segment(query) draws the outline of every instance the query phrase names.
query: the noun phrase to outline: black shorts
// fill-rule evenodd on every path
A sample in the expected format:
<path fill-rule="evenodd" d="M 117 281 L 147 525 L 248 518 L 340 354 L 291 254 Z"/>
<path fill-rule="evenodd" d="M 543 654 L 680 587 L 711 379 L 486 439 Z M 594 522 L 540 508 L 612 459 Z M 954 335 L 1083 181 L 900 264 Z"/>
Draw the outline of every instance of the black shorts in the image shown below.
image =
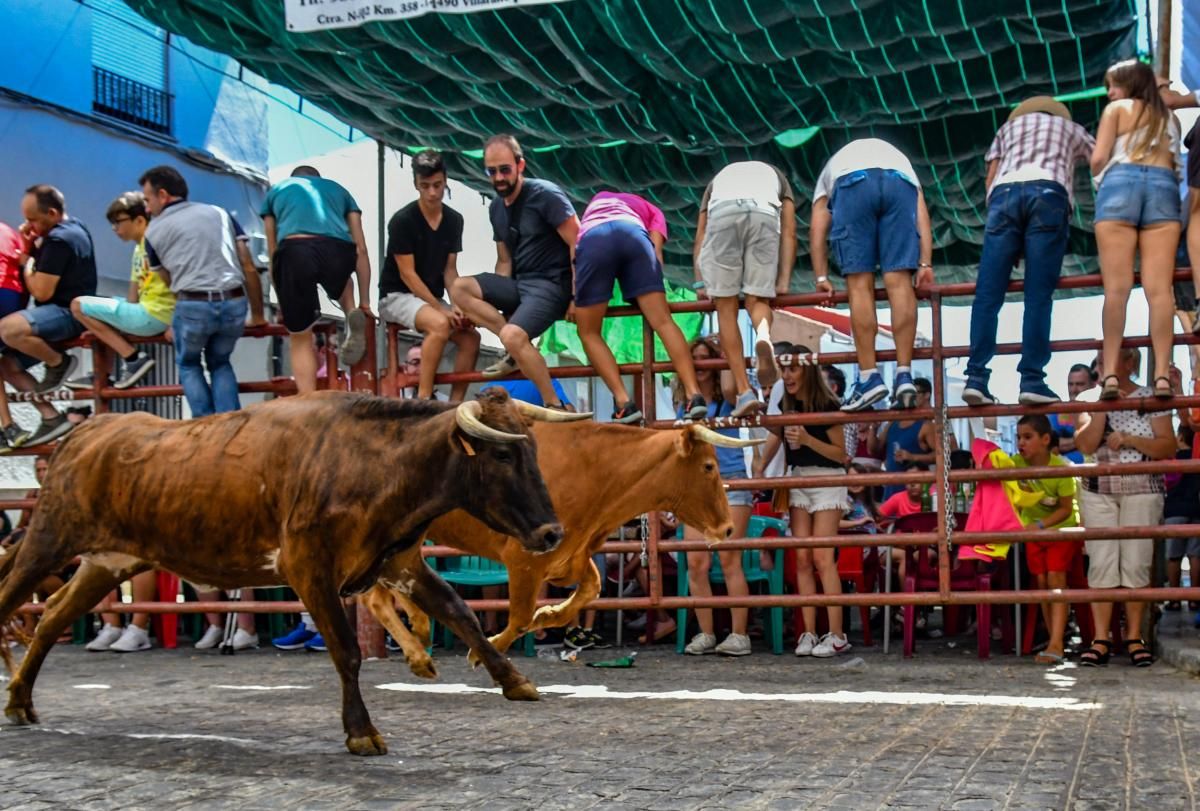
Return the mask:
<path fill-rule="evenodd" d="M 565 315 L 571 301 L 571 278 L 568 272 L 561 281 L 543 278 L 513 278 L 490 273 L 482 273 L 472 277 L 479 285 L 484 299 L 502 313 L 508 322 L 523 329 L 531 339 L 537 338 Z"/>
<path fill-rule="evenodd" d="M 354 243 L 329 237 L 286 238 L 277 247 L 272 264 L 272 279 L 285 325 L 289 332 L 298 333 L 310 328 L 321 318 L 320 303 L 316 286 L 321 286 L 331 300 L 338 301 L 356 268 L 357 249 Z"/>
<path fill-rule="evenodd" d="M 1188 149 L 1186 165 L 1186 175 L 1188 188 L 1200 190 L 1200 119 L 1198 119 L 1185 138 L 1184 142 Z"/>

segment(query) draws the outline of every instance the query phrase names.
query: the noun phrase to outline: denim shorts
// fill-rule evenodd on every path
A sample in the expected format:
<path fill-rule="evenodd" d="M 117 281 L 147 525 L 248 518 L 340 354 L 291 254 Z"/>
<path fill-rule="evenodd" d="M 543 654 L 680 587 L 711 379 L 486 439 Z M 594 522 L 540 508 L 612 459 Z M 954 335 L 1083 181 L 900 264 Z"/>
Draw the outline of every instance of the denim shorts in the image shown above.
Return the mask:
<path fill-rule="evenodd" d="M 726 490 L 727 499 L 730 507 L 744 506 L 749 507 L 753 507 L 753 490 Z M 746 478 L 742 475 L 729 476 L 722 475 L 723 481 L 729 482 Z"/>
<path fill-rule="evenodd" d="M 84 326 L 75 319 L 69 308 L 52 303 L 39 305 L 20 311 L 23 317 L 29 322 L 33 334 L 48 343 L 54 343 L 72 340 L 84 332 Z"/>
<path fill-rule="evenodd" d="M 1095 222 L 1116 221 L 1139 227 L 1170 221 L 1181 222 L 1181 201 L 1178 182 L 1173 171 L 1168 168 L 1135 164 L 1116 164 L 1105 172 L 1095 197 Z"/>
<path fill-rule="evenodd" d="M 851 172 L 837 179 L 829 203 L 832 219 L 829 240 L 834 258 L 843 275 L 853 273 L 873 273 L 877 268 L 884 273 L 902 270 L 916 270 L 920 255 L 920 239 L 917 227 L 917 188 L 901 174 L 893 170 L 873 168 Z"/>
<path fill-rule="evenodd" d="M 123 333 L 137 337 L 147 337 L 161 335 L 169 325 L 151 316 L 144 306 L 139 303 L 131 303 L 120 297 L 83 296 L 78 299 L 80 310 L 83 315 L 103 322 Z"/>

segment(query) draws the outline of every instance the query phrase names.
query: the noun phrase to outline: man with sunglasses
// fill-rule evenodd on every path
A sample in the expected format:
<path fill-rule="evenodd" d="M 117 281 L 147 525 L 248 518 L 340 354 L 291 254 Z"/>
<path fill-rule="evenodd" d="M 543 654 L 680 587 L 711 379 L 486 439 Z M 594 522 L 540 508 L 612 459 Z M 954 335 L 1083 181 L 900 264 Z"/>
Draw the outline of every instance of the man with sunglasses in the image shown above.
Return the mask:
<path fill-rule="evenodd" d="M 520 146 L 513 136 L 505 134 L 490 137 L 484 149 L 485 170 L 497 195 L 489 210 L 497 251 L 496 272 L 457 278 L 451 296 L 471 320 L 497 334 L 508 353 L 501 360 L 482 371 L 486 378 L 499 378 L 520 369 L 537 388 L 548 408 L 563 408 L 563 404 L 554 389 L 546 363 L 531 342 L 571 310 L 573 281 L 572 252 L 579 231 L 579 220 L 567 195 L 556 185 L 545 180 L 524 178 L 525 163 Z"/>

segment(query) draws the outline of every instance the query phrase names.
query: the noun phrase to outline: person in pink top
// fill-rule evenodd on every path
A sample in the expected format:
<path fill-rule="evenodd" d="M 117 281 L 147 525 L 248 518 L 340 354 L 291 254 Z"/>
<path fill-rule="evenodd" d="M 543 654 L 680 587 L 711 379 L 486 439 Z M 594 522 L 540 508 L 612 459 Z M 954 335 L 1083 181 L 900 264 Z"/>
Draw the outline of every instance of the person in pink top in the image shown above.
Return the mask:
<path fill-rule="evenodd" d="M 662 268 L 662 250 L 667 237 L 665 217 L 660 209 L 637 195 L 611 192 L 600 192 L 594 196 L 584 212 L 574 253 L 575 275 L 575 319 L 582 344 L 590 362 L 612 394 L 618 409 L 613 414 L 613 421 L 630 424 L 642 421 L 643 414 L 624 386 L 616 360 L 601 334 L 601 326 L 613 293 L 614 281 L 619 281 L 623 298 L 627 303 L 636 302 L 643 316 L 660 339 L 676 369 L 688 399 L 684 412 L 687 418 L 701 419 L 707 416 L 707 403 L 701 394 L 687 343 L 671 316 L 666 300 Z"/>

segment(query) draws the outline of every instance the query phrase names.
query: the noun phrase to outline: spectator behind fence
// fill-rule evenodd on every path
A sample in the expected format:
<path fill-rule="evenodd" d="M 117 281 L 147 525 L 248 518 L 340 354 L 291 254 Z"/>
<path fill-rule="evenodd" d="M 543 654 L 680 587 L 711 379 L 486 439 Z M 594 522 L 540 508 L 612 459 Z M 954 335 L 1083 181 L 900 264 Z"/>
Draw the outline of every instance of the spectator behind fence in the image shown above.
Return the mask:
<path fill-rule="evenodd" d="M 412 158 L 414 184 L 419 197 L 395 213 L 389 222 L 387 254 L 382 264 L 379 284 L 380 312 L 383 319 L 407 329 L 414 329 L 424 335 L 420 357 L 428 362 L 417 370 L 418 378 L 414 393 L 420 399 L 434 398 L 437 393 L 434 382 L 447 343 L 454 343 L 457 349 L 453 371 L 461 374 L 475 369 L 481 337 L 458 304 L 445 302 L 445 292 L 453 290 L 458 279 L 457 256 L 462 252 L 463 216 L 443 203 L 447 184 L 447 173 L 441 153 L 426 149 Z M 452 383 L 450 399 L 460 401 L 465 397 L 469 382 Z"/>
<path fill-rule="evenodd" d="M 115 388 L 124 389 L 134 385 L 153 369 L 156 361 L 146 353 L 137 349 L 125 336 L 148 337 L 161 335 L 168 330 L 174 311 L 175 297 L 162 277 L 150 270 L 145 258 L 144 237 L 150 219 L 142 192 L 131 191 L 122 194 L 109 205 L 106 216 L 118 238 L 124 241 L 134 243 L 127 297 L 80 296 L 71 302 L 71 311 L 95 338 L 116 352 L 122 363 L 122 369 L 115 382 L 110 382 Z M 66 382 L 71 389 L 92 390 L 94 385 L 94 372 Z"/>
<path fill-rule="evenodd" d="M 1182 473 L 1166 477 L 1168 489 L 1164 505 L 1164 524 L 1171 525 L 1200 523 L 1200 473 Z M 1194 587 L 1200 585 L 1200 537 L 1176 537 L 1166 539 L 1167 585 L 1175 589 L 1181 585 L 1183 559 L 1188 558 L 1190 585 Z M 1178 429 L 1176 459 L 1191 460 L 1195 433 L 1192 428 L 1185 425 Z M 1185 608 L 1179 601 L 1171 601 L 1166 604 L 1167 610 L 1176 611 Z M 1200 602 L 1192 601 L 1191 608 L 1200 608 Z"/>
<path fill-rule="evenodd" d="M 27 258 L 24 238 L 18 231 L 5 223 L 0 222 L 0 319 L 24 308 L 28 300 L 28 293 L 25 289 L 22 278 L 24 265 Z M 6 452 L 11 448 L 9 435 L 21 430 L 12 423 L 8 407 L 7 397 L 0 397 L 0 453 Z"/>
<path fill-rule="evenodd" d="M 349 192 L 333 180 L 322 178 L 316 168 L 304 164 L 293 169 L 291 177 L 271 187 L 259 211 L 263 220 L 270 263 L 270 275 L 277 297 L 283 322 L 288 331 L 293 376 L 300 395 L 316 390 L 318 363 L 311 330 L 321 317 L 318 287 L 324 289 L 329 299 L 339 303 L 346 320 L 346 334 L 339 348 L 339 360 L 348 368 L 360 362 L 366 350 L 365 328 L 370 311 L 370 266 L 362 224 L 361 210 Z M 358 281 L 358 307 L 355 303 L 354 275 Z"/>
<path fill-rule="evenodd" d="M 240 409 L 237 380 L 230 359 L 238 338 L 243 334 L 248 309 L 252 326 L 265 324 L 261 284 L 246 244 L 247 238 L 238 222 L 226 211 L 216 206 L 188 201 L 188 185 L 178 171 L 169 166 L 158 166 L 146 171 L 139 179 L 152 219 L 144 237 L 149 267 L 162 275 L 177 298 L 172 327 L 180 381 L 193 418 Z M 211 375 L 211 385 L 205 377 L 202 360 Z"/>
<path fill-rule="evenodd" d="M 613 414 L 613 422 L 629 424 L 640 422 L 644 416 L 637 404 L 631 400 L 622 380 L 616 360 L 601 333 L 603 322 L 617 281 L 625 303 L 636 305 L 667 351 L 688 399 L 684 417 L 701 420 L 707 412 L 707 403 L 700 393 L 687 342 L 671 315 L 666 299 L 663 278 L 663 246 L 667 238 L 666 219 L 660 209 L 637 195 L 601 191 L 593 197 L 582 217 L 575 254 L 576 280 L 575 284 L 576 322 L 580 338 L 588 358 L 614 398 L 617 409 Z"/>
<path fill-rule="evenodd" d="M 1022 488 L 1040 493 L 1042 497 L 1037 503 L 1019 510 L 1020 522 L 1028 530 L 1062 529 L 1079 526 L 1079 516 L 1076 501 L 1076 479 L 1068 474 L 1058 478 L 1034 479 L 1022 482 Z M 1025 544 L 1026 562 L 1037 589 L 1067 589 L 1067 575 L 1080 548 L 1079 542 L 1064 534 L 1062 541 L 1031 541 Z M 1052 453 L 1055 432 L 1044 414 L 1030 414 L 1019 419 L 1017 434 L 1018 455 L 1011 457 L 1017 468 L 1051 466 L 1071 467 L 1060 455 Z M 1067 602 L 1041 603 L 1040 608 L 1050 636 L 1047 647 L 1035 657 L 1039 664 L 1055 665 L 1064 662 L 1064 638 L 1069 609 Z"/>
<path fill-rule="evenodd" d="M 403 367 L 404 373 L 411 379 L 418 379 L 424 369 L 423 359 L 424 355 L 424 344 L 414 344 L 407 350 Z M 402 397 L 411 398 L 419 397 L 418 386 L 406 386 L 402 391 Z M 445 393 L 439 391 L 435 388 L 432 393 L 427 399 L 444 401 L 448 399 Z"/>
<path fill-rule="evenodd" d="M 1072 209 L 1075 167 L 1088 159 L 1095 142 L 1083 127 L 1073 122 L 1067 106 L 1047 96 L 1036 96 L 1022 102 L 1011 112 L 986 153 L 988 216 L 971 315 L 970 350 L 962 399 L 969 405 L 989 405 L 997 402 L 988 389 L 989 365 L 995 353 L 998 315 L 1015 265 L 1024 258 L 1024 303 L 1019 402 L 1029 406 L 1059 401 L 1058 395 L 1046 386 L 1044 369 L 1051 356 L 1049 341 L 1053 294 L 1057 286 L 1069 238 L 1069 222 Z"/>
<path fill-rule="evenodd" d="M 487 379 L 502 377 L 520 369 L 538 389 L 547 407 L 562 408 L 545 361 L 532 342 L 561 318 L 573 318 L 573 270 L 572 253 L 578 237 L 579 220 L 567 195 L 556 185 L 545 180 L 524 178 L 526 165 L 520 145 L 512 135 L 502 134 L 489 138 L 484 149 L 485 170 L 497 195 L 490 204 L 489 212 L 497 254 L 495 272 L 457 278 L 451 295 L 472 321 L 497 333 L 508 354 L 482 372 Z"/>
<path fill-rule="evenodd" d="M 1168 368 L 1172 355 L 1174 313 L 1173 280 L 1180 229 L 1180 126 L 1161 99 L 1152 67 L 1133 58 L 1110 67 L 1104 78 L 1110 102 L 1101 117 L 1090 165 L 1097 184 L 1095 207 L 1095 233 L 1104 288 L 1102 400 L 1120 397 L 1120 348 L 1125 336 L 1127 302 L 1134 280 L 1135 257 L 1140 267 L 1140 279 L 1149 307 L 1149 323 L 1155 368 L 1152 375 L 1152 394 L 1163 399 L 1172 397 Z"/>
<path fill-rule="evenodd" d="M 832 155 L 820 174 L 814 190 L 810 234 L 810 249 L 817 290 L 830 293 L 834 290 L 829 278 L 829 248 L 846 281 L 860 377 L 843 410 L 859 412 L 887 395 L 887 387 L 877 369 L 875 347 L 877 328 L 874 272 L 881 270 L 890 306 L 897 358 L 893 405 L 899 408 L 914 408 L 917 396 L 911 373 L 917 303 L 912 284 L 922 287 L 933 282 L 931 224 L 919 180 L 908 158 L 890 144 L 877 138 L 854 140 Z"/>
<path fill-rule="evenodd" d="M 1184 139 L 1184 145 L 1187 149 L 1186 182 L 1188 189 L 1186 246 L 1191 265 L 1194 289 L 1200 291 L 1200 118 L 1197 118 Z M 1200 106 L 1200 90 L 1180 93 L 1171 90 L 1168 82 L 1159 82 L 1159 93 L 1169 109 L 1180 109 Z M 1200 335 L 1200 302 L 1193 316 L 1192 332 Z"/>
<path fill-rule="evenodd" d="M 70 307 L 73 298 L 96 293 L 97 275 L 93 242 L 86 226 L 67 214 L 65 200 L 59 189 L 43 184 L 28 188 L 22 200 L 22 213 L 26 220 L 20 229 L 23 240 L 22 254 L 33 259 L 32 266 L 19 256 L 19 262 L 23 265 L 22 284 L 34 301 L 34 307 L 14 312 L 0 319 L 0 339 L 3 343 L 3 356 L 0 360 L 0 377 L 19 391 L 51 392 L 73 374 L 78 359 L 54 346 L 78 337 L 85 328 L 73 317 Z M 74 426 L 51 403 L 39 401 L 33 403 L 41 416 L 40 425 L 32 431 L 22 429 L 11 420 L 5 394 L 0 400 L 0 424 L 4 425 L 4 437 L 7 449 L 45 443 L 66 435 Z M 42 380 L 38 383 L 26 370 L 40 361 L 47 365 Z"/>
<path fill-rule="evenodd" d="M 770 331 L 773 315 L 769 300 L 789 290 L 796 252 L 794 194 L 786 177 L 777 167 L 758 161 L 742 161 L 724 166 L 707 186 L 700 205 L 693 251 L 694 287 L 700 295 L 712 299 L 717 312 L 721 349 L 727 358 L 737 396 L 731 416 L 753 416 L 765 408 L 751 386 L 744 362 L 739 319 L 739 297 L 743 297 L 755 336 L 754 344 L 759 383 L 767 391 L 778 378 L 773 359 Z"/>
<path fill-rule="evenodd" d="M 695 609 L 699 631 L 684 649 L 687 654 L 700 655 L 714 652 L 731 656 L 743 656 L 751 653 L 750 639 L 747 633 L 748 608 L 730 608 L 732 625 L 731 632 L 719 645 L 716 640 L 712 609 Z M 708 405 L 707 419 L 731 416 L 737 395 L 735 382 L 730 372 L 705 369 L 696 371 L 700 390 Z M 718 554 L 728 596 L 745 597 L 749 591 L 742 564 L 743 550 L 721 551 L 718 546 Z M 709 597 L 712 593 L 710 579 L 712 551 L 687 552 L 689 589 L 696 597 Z M 745 537 L 753 505 L 752 491 L 747 490 L 726 490 L 734 525 L 733 537 Z M 727 482 L 746 477 L 745 457 L 742 449 L 715 447 L 721 478 Z M 694 361 L 716 359 L 722 356 L 716 336 L 699 337 L 691 343 L 691 353 Z M 677 377 L 672 388 L 678 416 L 682 418 L 689 408 L 689 400 Z M 684 526 L 684 539 L 702 539 L 703 535 L 694 527 Z M 718 431 L 734 437 L 739 436 L 739 428 Z"/>
<path fill-rule="evenodd" d="M 788 477 L 834 476 L 845 475 L 848 458 L 843 427 L 839 424 L 788 425 L 772 431 L 765 447 L 764 458 L 771 458 L 783 442 Z M 794 345 L 777 352 L 776 361 L 781 373 L 784 390 L 778 409 L 768 413 L 790 414 L 795 413 L 809 414 L 836 411 L 840 402 L 829 388 L 821 370 L 809 361 L 811 350 L 805 346 Z M 787 497 L 792 535 L 798 538 L 838 535 L 840 520 L 850 504 L 847 488 L 842 485 L 791 488 Z M 803 606 L 802 613 L 805 629 L 799 636 L 795 654 L 799 656 L 831 657 L 848 652 L 851 646 L 844 632 L 842 607 L 827 606 L 829 632 L 818 640 L 816 606 Z M 796 549 L 796 575 L 799 594 L 816 595 L 818 577 L 824 595 L 842 594 L 834 547 Z"/>
<path fill-rule="evenodd" d="M 1143 413 L 1134 409 L 1110 412 L 1081 413 L 1075 438 L 1077 448 L 1085 454 L 1093 454 L 1100 465 L 1172 458 L 1176 447 L 1170 412 Z M 1164 482 L 1162 474 L 1128 474 L 1083 478 L 1079 501 L 1083 525 L 1090 528 L 1156 526 L 1162 521 Z M 1093 588 L 1144 588 L 1150 586 L 1154 544 L 1150 538 L 1126 538 L 1119 540 L 1086 541 L 1089 586 Z M 1082 666 L 1106 665 L 1112 651 L 1110 627 L 1113 603 L 1097 602 L 1091 605 L 1096 637 L 1090 648 L 1079 657 Z M 1132 664 L 1143 668 L 1153 664 L 1153 657 L 1141 638 L 1145 602 L 1125 601 L 1125 637 Z M 1132 381 L 1140 363 L 1140 350 L 1126 347 L 1119 354 L 1118 396 L 1136 399 L 1152 396 L 1153 391 Z M 1093 402 L 1100 393 L 1086 392 L 1080 399 Z"/>
<path fill-rule="evenodd" d="M 911 462 L 931 466 L 935 463 L 935 427 L 931 420 L 920 419 L 879 423 L 874 441 L 867 441 L 870 455 L 882 455 L 884 459 L 884 470 L 892 472 L 904 471 Z M 915 408 L 921 409 L 930 407 L 932 399 L 932 383 L 924 378 L 917 378 L 913 381 L 916 394 Z M 903 489 L 903 485 L 884 485 L 885 500 Z M 958 447 L 952 435 L 950 451 Z"/>
<path fill-rule="evenodd" d="M 1049 420 L 1058 438 L 1058 450 L 1063 457 L 1074 464 L 1082 464 L 1084 460 L 1083 454 L 1076 449 L 1074 440 L 1078 415 L 1074 413 L 1049 415 Z M 1098 378 L 1093 369 L 1086 364 L 1078 363 L 1071 366 L 1067 378 L 1067 386 L 1068 400 L 1072 402 L 1078 400 L 1081 394 L 1095 387 Z"/>

